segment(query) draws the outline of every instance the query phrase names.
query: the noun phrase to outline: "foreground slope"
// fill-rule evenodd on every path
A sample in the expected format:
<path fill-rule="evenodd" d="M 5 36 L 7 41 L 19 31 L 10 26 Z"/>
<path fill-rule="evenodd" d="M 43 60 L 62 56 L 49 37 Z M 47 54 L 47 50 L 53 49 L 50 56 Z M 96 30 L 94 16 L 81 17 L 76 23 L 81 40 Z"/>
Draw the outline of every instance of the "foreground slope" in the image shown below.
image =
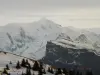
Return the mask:
<path fill-rule="evenodd" d="M 0 75 L 1 75 L 2 72 L 4 71 L 4 68 L 6 68 L 7 63 L 9 67 L 9 70 L 6 71 L 11 74 L 10 75 L 22 75 L 22 73 L 26 73 L 26 70 L 27 68 L 22 67 L 18 69 L 16 68 L 16 65 L 18 61 L 20 62 L 20 65 L 22 60 L 22 59 L 25 59 L 28 60 L 29 63 L 31 64 L 32 67 L 34 63 L 33 63 L 35 61 L 33 60 L 32 59 L 30 60 L 30 58 L 21 57 L 21 56 L 14 55 L 10 53 L 4 53 L 4 52 L 0 52 Z M 46 70 L 46 74 L 43 74 L 43 75 L 53 75 L 52 73 L 47 72 L 47 68 L 50 67 L 47 65 L 44 66 L 45 70 Z M 34 72 L 35 75 L 38 75 L 38 71 L 33 71 L 33 70 L 31 70 L 31 73 L 33 73 Z M 5 75 L 5 74 L 2 74 L 2 75 Z M 7 74 L 6 75 L 7 75 Z"/>

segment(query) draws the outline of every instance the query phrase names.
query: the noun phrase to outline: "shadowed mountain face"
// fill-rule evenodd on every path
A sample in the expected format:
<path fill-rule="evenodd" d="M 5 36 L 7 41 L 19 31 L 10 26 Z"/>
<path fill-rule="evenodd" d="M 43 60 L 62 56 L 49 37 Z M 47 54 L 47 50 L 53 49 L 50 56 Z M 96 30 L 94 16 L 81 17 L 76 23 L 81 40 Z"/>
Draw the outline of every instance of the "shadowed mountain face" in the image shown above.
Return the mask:
<path fill-rule="evenodd" d="M 95 53 L 91 52 L 90 52 L 86 49 L 79 49 L 65 48 L 59 45 L 57 45 L 51 42 L 48 42 L 46 48 L 46 55 L 43 59 L 44 62 L 48 64 L 52 65 L 56 67 L 65 68 L 70 68 L 75 67 L 76 64 L 78 67 L 91 68 L 93 71 L 94 75 L 100 75 L 100 66 L 99 68 L 100 64 L 100 56 L 95 55 Z"/>

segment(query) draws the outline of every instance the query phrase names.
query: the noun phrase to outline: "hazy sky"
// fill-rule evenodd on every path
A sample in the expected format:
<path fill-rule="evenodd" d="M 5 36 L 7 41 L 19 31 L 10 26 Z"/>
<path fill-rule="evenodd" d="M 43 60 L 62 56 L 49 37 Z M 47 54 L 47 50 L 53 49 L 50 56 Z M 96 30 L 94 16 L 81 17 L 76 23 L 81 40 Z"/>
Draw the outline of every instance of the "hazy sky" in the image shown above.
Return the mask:
<path fill-rule="evenodd" d="M 100 0 L 0 0 L 0 24 L 1 26 L 5 25 L 9 23 L 18 22 L 31 22 L 36 21 L 43 17 L 47 17 L 47 18 L 56 22 L 57 23 L 62 25 L 63 26 L 72 26 L 80 28 L 85 28 L 96 27 L 100 27 Z"/>

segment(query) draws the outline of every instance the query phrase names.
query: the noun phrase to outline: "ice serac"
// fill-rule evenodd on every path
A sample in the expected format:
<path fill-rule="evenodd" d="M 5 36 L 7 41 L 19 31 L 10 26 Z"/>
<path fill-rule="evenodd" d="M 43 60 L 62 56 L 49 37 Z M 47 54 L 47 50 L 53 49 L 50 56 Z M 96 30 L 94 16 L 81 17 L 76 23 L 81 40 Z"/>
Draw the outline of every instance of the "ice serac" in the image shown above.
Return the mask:
<path fill-rule="evenodd" d="M 61 32 L 61 26 L 55 23 L 54 22 L 47 19 L 43 19 L 45 18 L 41 19 L 38 21 L 30 23 L 15 23 L 9 24 L 5 26 L 2 27 L 0 31 L 0 50 L 4 50 L 4 51 L 16 53 L 16 54 L 32 58 L 36 59 L 40 59 L 41 58 L 45 55 L 46 45 L 47 41 L 54 40 L 56 39 Z"/>

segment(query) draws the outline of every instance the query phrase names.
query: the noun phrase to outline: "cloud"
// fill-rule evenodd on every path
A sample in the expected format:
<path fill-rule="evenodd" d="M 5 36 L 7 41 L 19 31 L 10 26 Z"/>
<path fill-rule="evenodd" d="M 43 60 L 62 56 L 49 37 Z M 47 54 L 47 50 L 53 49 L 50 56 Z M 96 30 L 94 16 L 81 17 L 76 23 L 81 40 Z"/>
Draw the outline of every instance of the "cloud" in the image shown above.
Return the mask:
<path fill-rule="evenodd" d="M 17 22 L 32 22 L 38 20 L 42 17 L 46 17 L 51 20 L 55 21 L 57 23 L 61 24 L 63 26 L 74 26 L 79 28 L 84 27 L 84 28 L 89 26 L 90 27 L 100 27 L 100 14 L 99 16 L 100 12 L 100 0 L 0 0 L 0 25 L 4 25 L 8 23 Z"/>
<path fill-rule="evenodd" d="M 0 0 L 0 9 L 5 10 L 35 10 L 33 11 L 38 10 L 36 11 L 42 10 L 46 10 L 44 11 L 49 10 L 47 11 L 54 9 L 59 9 L 57 10 L 61 9 L 72 8 L 70 7 L 74 8 L 72 7 L 79 7 L 77 8 L 81 7 L 79 8 L 84 7 L 100 7 L 100 0 Z"/>

